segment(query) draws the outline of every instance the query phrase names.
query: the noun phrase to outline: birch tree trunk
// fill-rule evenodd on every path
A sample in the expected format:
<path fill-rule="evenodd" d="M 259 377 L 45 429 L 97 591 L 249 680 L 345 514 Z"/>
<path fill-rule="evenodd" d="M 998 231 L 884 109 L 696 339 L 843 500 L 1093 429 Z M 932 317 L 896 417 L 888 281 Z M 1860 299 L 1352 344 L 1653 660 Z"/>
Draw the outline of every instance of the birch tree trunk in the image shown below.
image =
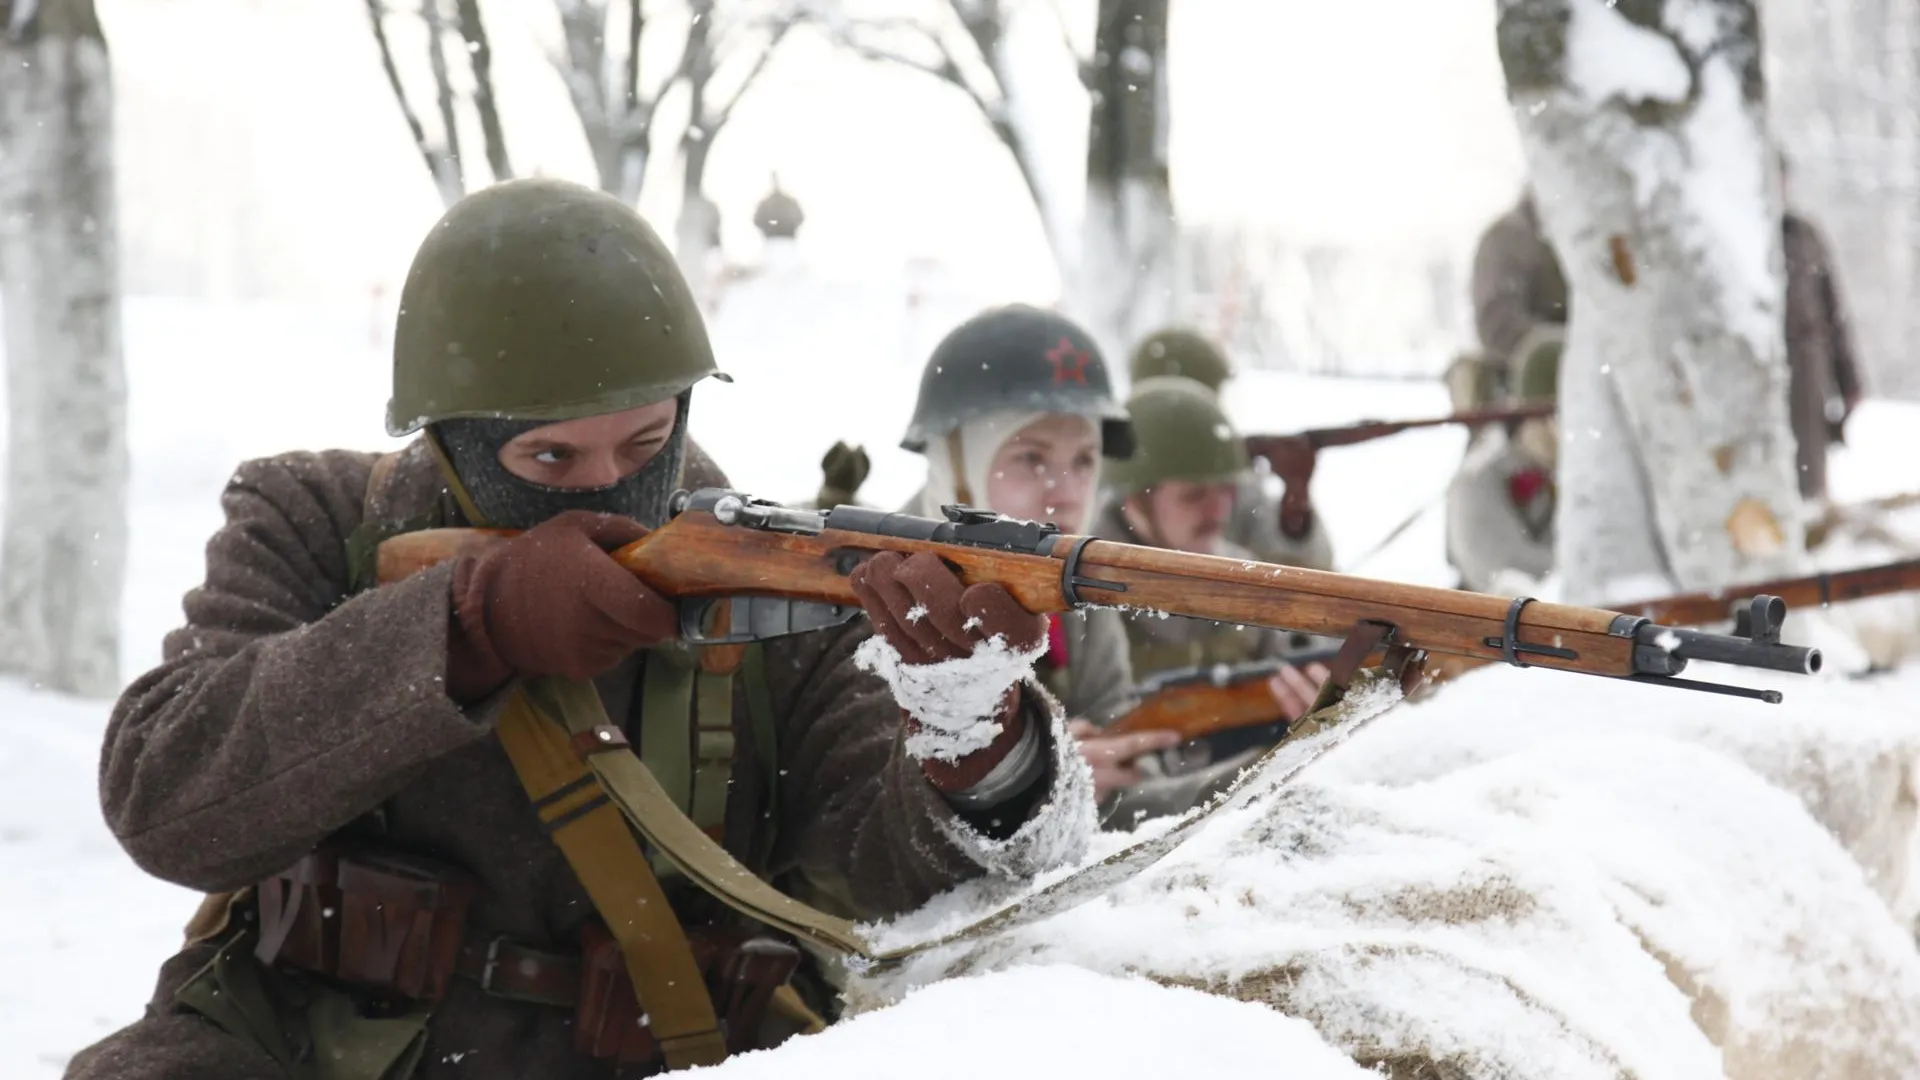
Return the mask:
<path fill-rule="evenodd" d="M 1766 135 L 1758 17 L 1750 0 L 1499 0 L 1499 48 L 1543 226 L 1562 263 L 1573 299 L 1560 379 L 1560 445 L 1556 556 L 1568 602 L 1597 603 L 1668 584 L 1692 591 L 1798 571 L 1805 561 L 1793 439 L 1788 425 L 1781 211 L 1777 174 Z"/>
<path fill-rule="evenodd" d="M 1111 358 L 1124 356 L 1136 340 L 1170 320 L 1175 309 L 1177 233 L 1173 215 L 1168 158 L 1167 29 L 1169 0 L 1100 0 L 1089 90 L 1091 98 L 1085 213 L 1081 248 L 1070 286 L 1075 308 Z"/>
<path fill-rule="evenodd" d="M 0 669 L 57 690 L 104 697 L 117 691 L 120 603 L 126 551 L 127 455 L 117 230 L 112 145 L 112 96 L 107 49 L 91 0 L 0 1 L 7 33 L 0 41 L 0 297 L 3 307 L 9 417 L 3 536 L 0 540 Z"/>

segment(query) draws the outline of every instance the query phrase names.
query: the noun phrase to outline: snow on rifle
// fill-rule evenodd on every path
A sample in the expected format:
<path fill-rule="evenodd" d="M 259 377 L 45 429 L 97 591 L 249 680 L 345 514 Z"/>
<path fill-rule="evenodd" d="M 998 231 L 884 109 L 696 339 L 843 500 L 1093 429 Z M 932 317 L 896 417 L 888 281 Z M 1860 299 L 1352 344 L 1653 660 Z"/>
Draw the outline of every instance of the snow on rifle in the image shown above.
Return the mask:
<path fill-rule="evenodd" d="M 824 512 L 800 511 L 723 488 L 676 493 L 670 521 L 612 556 L 656 591 L 680 604 L 684 638 L 695 644 L 736 644 L 836 625 L 860 612 L 847 575 L 865 559 L 882 551 L 934 553 L 956 569 L 966 583 L 995 581 L 1036 614 L 1092 606 L 1124 607 L 1347 639 L 1320 705 L 1333 701 L 1369 652 L 1384 650 L 1383 664 L 1409 684 L 1430 655 L 1496 661 L 1779 702 L 1779 692 L 1677 678 L 1694 659 L 1804 675 L 1820 670 L 1819 650 L 1781 644 L 1773 621 L 1755 622 L 1749 634 L 1727 635 L 1663 626 L 1641 616 L 1521 598 L 1506 598 L 1106 541 L 968 507 L 948 506 L 945 521 L 843 505 Z M 500 536 L 480 530 L 441 530 L 403 534 L 380 545 L 377 567 L 381 581 L 392 581 Z"/>

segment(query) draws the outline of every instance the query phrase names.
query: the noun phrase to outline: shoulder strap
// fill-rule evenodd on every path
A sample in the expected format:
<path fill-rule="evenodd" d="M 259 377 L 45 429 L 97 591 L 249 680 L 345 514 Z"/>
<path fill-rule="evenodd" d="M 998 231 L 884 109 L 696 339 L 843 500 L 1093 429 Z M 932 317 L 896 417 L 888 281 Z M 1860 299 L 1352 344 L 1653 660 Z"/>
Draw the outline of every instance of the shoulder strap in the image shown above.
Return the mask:
<path fill-rule="evenodd" d="M 497 720 L 496 733 L 543 825 L 561 851 L 620 947 L 640 1007 L 670 1069 L 717 1063 L 726 1057 L 725 1044 L 711 999 L 685 933 L 658 880 L 621 817 L 597 784 L 567 732 L 541 715 L 521 689 L 513 691 Z M 577 708 L 590 701 L 601 723 L 589 730 L 601 734 L 604 747 L 626 747 L 626 739 L 607 720 L 591 683 L 576 683 L 567 703 Z"/>
<path fill-rule="evenodd" d="M 754 642 L 745 648 L 741 663 L 754 747 L 757 753 L 765 791 L 763 806 L 763 824 L 754 837 L 755 855 L 763 861 L 771 856 L 777 840 L 780 817 L 779 746 L 763 645 Z"/>
<path fill-rule="evenodd" d="M 438 500 L 408 516 L 397 518 L 387 496 L 402 463 L 412 447 L 380 456 L 374 463 L 363 498 L 363 514 L 361 522 L 349 535 L 345 543 L 350 595 L 372 588 L 377 582 L 376 553 L 380 543 L 395 536 L 445 524 Z"/>

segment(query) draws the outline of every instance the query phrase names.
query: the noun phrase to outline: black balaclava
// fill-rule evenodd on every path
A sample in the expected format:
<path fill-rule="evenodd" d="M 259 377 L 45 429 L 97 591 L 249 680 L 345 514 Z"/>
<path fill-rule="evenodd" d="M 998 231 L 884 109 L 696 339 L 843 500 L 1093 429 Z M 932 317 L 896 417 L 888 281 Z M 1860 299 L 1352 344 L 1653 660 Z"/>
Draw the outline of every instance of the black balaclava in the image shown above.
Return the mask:
<path fill-rule="evenodd" d="M 678 486 L 684 452 L 690 394 L 679 395 L 675 426 L 666 444 L 643 468 L 611 485 L 589 489 L 555 488 L 530 482 L 508 471 L 498 460 L 499 449 L 519 435 L 555 421 L 484 418 L 454 418 L 434 423 L 433 432 L 472 502 L 490 528 L 528 529 L 568 510 L 585 510 L 623 515 L 654 529 L 666 521 L 669 500 Z"/>

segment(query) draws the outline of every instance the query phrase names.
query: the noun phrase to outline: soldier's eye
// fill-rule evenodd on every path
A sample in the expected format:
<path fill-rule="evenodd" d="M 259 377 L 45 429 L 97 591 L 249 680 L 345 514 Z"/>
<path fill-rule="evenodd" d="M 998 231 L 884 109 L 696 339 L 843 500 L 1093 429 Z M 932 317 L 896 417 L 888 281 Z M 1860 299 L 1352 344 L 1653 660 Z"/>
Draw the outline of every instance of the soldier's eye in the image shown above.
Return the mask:
<path fill-rule="evenodd" d="M 537 462 L 547 465 L 561 464 L 573 457 L 571 451 L 560 448 L 549 447 L 533 453 L 533 459 Z"/>

